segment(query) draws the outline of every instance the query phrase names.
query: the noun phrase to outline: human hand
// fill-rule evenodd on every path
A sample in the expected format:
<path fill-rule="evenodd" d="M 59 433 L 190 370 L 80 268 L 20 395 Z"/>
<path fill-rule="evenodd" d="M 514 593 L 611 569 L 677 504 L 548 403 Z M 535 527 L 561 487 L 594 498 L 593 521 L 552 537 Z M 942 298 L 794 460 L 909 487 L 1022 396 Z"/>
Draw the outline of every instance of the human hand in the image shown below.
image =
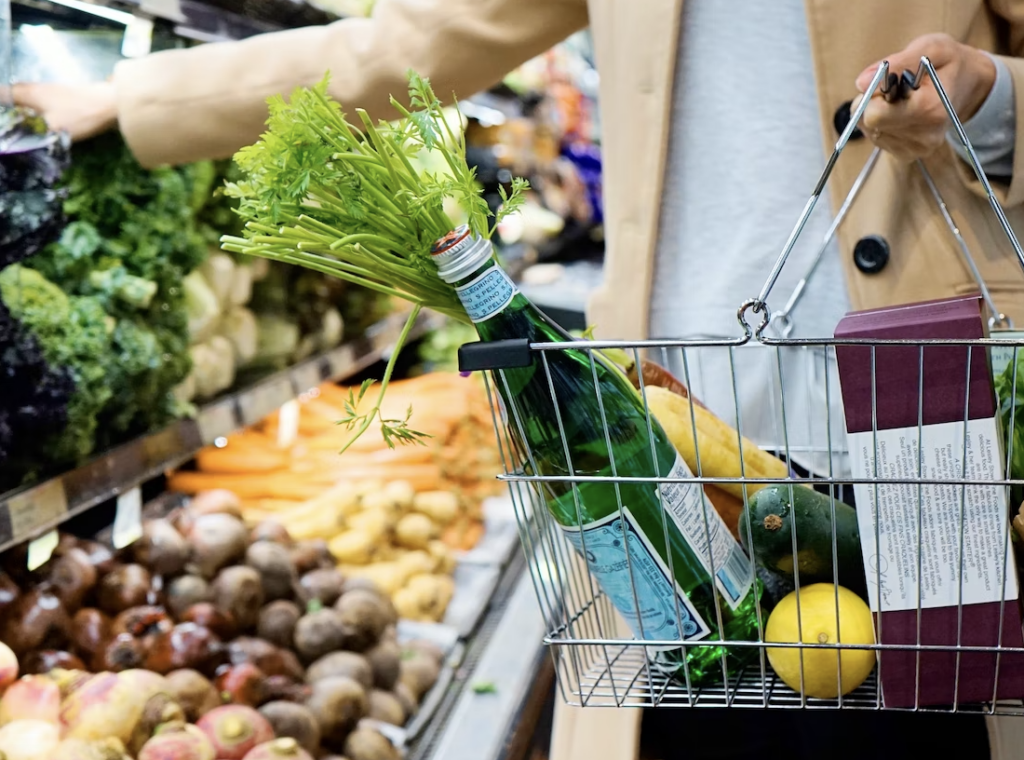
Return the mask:
<path fill-rule="evenodd" d="M 96 82 L 78 85 L 68 85 L 48 83 L 16 83 L 13 88 L 13 98 L 16 105 L 27 107 L 39 113 L 46 121 L 49 128 L 56 131 L 62 130 L 67 132 L 73 141 L 83 140 L 114 128 L 117 122 L 116 93 L 112 82 Z"/>
<path fill-rule="evenodd" d="M 944 144 L 950 121 L 931 79 L 924 75 L 919 90 L 909 92 L 908 98 L 892 103 L 885 102 L 878 88 L 863 115 L 861 125 L 865 133 L 873 143 L 901 160 L 908 162 L 931 155 Z M 916 75 L 922 55 L 930 59 L 959 118 L 965 122 L 975 114 L 988 96 L 995 81 L 996 69 L 990 57 L 980 50 L 963 44 L 946 34 L 930 34 L 916 38 L 903 50 L 888 57 L 890 72 L 900 76 L 905 69 Z M 856 86 L 862 94 L 853 104 L 854 109 L 869 86 L 881 62 L 877 62 L 865 69 L 856 79 Z"/>

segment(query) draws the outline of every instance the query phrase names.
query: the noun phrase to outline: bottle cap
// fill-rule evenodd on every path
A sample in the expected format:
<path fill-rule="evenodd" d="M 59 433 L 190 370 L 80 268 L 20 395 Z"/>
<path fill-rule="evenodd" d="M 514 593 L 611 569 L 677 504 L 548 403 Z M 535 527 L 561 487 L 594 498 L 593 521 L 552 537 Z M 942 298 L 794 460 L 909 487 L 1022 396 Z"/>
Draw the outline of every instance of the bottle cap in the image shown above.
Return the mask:
<path fill-rule="evenodd" d="M 475 271 L 492 256 L 492 248 L 489 240 L 475 237 L 467 225 L 461 225 L 436 241 L 431 249 L 432 259 L 438 270 L 439 277 L 449 284 L 457 282 Z"/>

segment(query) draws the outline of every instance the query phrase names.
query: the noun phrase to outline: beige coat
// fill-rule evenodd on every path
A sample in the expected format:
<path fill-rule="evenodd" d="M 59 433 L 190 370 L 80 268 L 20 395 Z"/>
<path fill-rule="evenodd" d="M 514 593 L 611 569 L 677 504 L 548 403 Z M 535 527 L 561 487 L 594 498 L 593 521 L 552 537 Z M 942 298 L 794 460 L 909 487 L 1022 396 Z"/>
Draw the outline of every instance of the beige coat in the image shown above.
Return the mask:
<path fill-rule="evenodd" d="M 589 24 L 595 43 L 600 78 L 606 230 L 606 288 L 594 297 L 589 318 L 602 338 L 645 338 L 650 293 L 682 0 L 380 0 L 373 20 L 352 20 L 187 51 L 166 52 L 119 64 L 116 73 L 120 126 L 136 155 L 147 165 L 227 155 L 257 138 L 265 118 L 265 97 L 315 83 L 330 68 L 333 94 L 343 103 L 386 116 L 388 95 L 404 91 L 404 74 L 410 66 L 431 78 L 437 90 L 467 96 L 492 84 L 512 68 Z M 819 97 L 823 160 L 834 144 L 833 113 L 855 95 L 854 78 L 867 65 L 902 48 L 917 35 L 937 31 L 1002 55 L 1013 76 L 1018 127 L 1013 184 L 999 190 L 1012 223 L 1024 231 L 1024 60 L 1015 58 L 1024 52 L 1024 0 L 805 0 Z M 884 155 L 839 233 L 850 296 L 856 308 L 906 302 L 977 290 L 918 174 Z M 1024 275 L 994 225 L 989 208 L 950 153 L 945 152 L 928 163 L 1002 310 L 1024 325 Z M 558 710 L 551 759 L 631 760 L 637 753 L 638 710 Z M 863 275 L 852 265 L 852 245 L 866 235 L 882 235 L 893 252 L 888 266 L 878 275 Z M 833 174 L 830 193 L 834 205 L 841 201 L 870 149 L 865 139 L 851 145 Z M 1022 746 L 1023 742 L 1004 733 L 992 743 Z M 755 294 L 737 293 L 737 303 Z"/>

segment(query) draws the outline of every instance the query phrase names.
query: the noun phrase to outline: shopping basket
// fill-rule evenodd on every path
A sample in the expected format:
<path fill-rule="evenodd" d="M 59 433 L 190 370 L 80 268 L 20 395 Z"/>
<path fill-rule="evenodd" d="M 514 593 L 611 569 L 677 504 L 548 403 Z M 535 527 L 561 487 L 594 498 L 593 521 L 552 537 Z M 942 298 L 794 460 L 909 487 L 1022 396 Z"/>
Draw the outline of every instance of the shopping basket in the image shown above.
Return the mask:
<path fill-rule="evenodd" d="M 990 309 L 990 337 L 939 340 L 793 339 L 791 311 L 879 155 L 876 148 L 842 205 L 812 265 L 783 309 L 772 315 L 766 302 L 834 167 L 871 99 L 866 96 L 857 106 L 759 295 L 739 306 L 740 337 L 730 340 L 569 341 L 528 345 L 536 363 L 547 373 L 550 352 L 584 350 L 594 367 L 594 351 L 624 350 L 638 366 L 646 357 L 672 370 L 690 393 L 735 426 L 737 441 L 750 440 L 790 465 L 784 488 L 812 487 L 829 495 L 833 580 L 838 578 L 836 506 L 851 495 L 861 516 L 866 509 L 875 527 L 873 536 L 861 534 L 867 577 L 874 590 L 875 643 L 768 643 L 764 635 L 767 612 L 758 611 L 758 637 L 726 640 L 729 648 L 757 650 L 750 663 L 737 669 L 721 656 L 721 677 L 698 687 L 684 671 L 670 675 L 652 664 L 651 649 L 683 642 L 639 640 L 625 630 L 608 596 L 601 592 L 589 568 L 566 539 L 539 495 L 547 480 L 572 484 L 572 490 L 597 476 L 539 475 L 523 464 L 531 454 L 515 447 L 508 431 L 521 423 L 518 411 L 501 406 L 494 388 L 505 380 L 500 358 L 485 367 L 505 470 L 531 578 L 547 626 L 544 641 L 552 653 L 562 700 L 581 706 L 634 706 L 889 709 L 1024 715 L 1024 647 L 1020 637 L 1020 606 L 1010 518 L 1011 489 L 1024 483 L 1009 477 L 1013 445 L 1006 447 L 997 479 L 973 477 L 974 448 L 968 454 L 969 398 L 962 399 L 963 449 L 953 455 L 962 465 L 961 477 L 931 474 L 925 463 L 923 400 L 916 427 L 916 469 L 880 472 L 878 411 L 884 401 L 878 396 L 876 365 L 889 350 L 912 351 L 918 368 L 918 398 L 925 398 L 930 352 L 954 349 L 967 354 L 967 395 L 978 356 L 987 363 L 990 350 L 1008 352 L 1016 389 L 1016 355 L 1024 340 L 992 337 L 1013 324 L 997 310 L 970 253 L 923 162 L 917 164 Z M 837 676 L 841 676 L 838 654 L 847 650 L 871 651 L 878 661 L 870 677 L 852 692 L 819 698 L 787 686 L 774 672 L 768 656 L 772 647 L 801 650 L 800 684 L 804 684 L 803 652 L 834 650 Z M 878 68 L 868 93 L 896 99 L 930 77 L 1009 243 L 1024 268 L 1024 254 L 931 62 L 924 56 L 916 74 L 892 75 L 886 62 Z M 851 349 L 870 365 L 870 428 L 866 435 L 875 456 L 865 476 L 862 452 L 849 450 L 836 359 Z M 888 577 L 880 541 L 895 546 L 874 517 L 881 508 L 902 515 L 902 580 L 917 586 L 900 592 L 917 602 L 889 614 Z M 951 566 L 959 589 L 950 606 L 925 601 L 929 562 Z M 999 602 L 979 612 L 965 560 L 998 569 L 986 580 Z M 763 488 L 764 481 L 745 476 L 713 477 L 702 471 L 697 423 L 690 413 L 698 459 L 691 483 Z M 1000 511 L 996 534 L 983 536 L 970 527 L 980 501 Z M 787 379 L 794 371 L 814 373 L 821 396 L 787 393 Z M 743 398 L 742 379 L 752 373 L 772 379 L 756 408 Z M 939 541 L 926 525 L 940 502 L 951 525 Z M 980 669 L 991 669 L 983 695 L 966 684 Z M 683 651 L 723 645 L 722 638 L 686 642 Z M 937 700 L 927 685 L 948 672 L 949 682 Z M 682 481 L 653 477 L 632 479 L 660 487 Z M 792 531 L 792 557 L 801 557 L 798 524 Z M 791 588 L 800 591 L 800 563 L 795 560 Z M 755 425 L 745 418 L 753 407 L 762 412 Z M 980 644 L 977 633 L 986 626 L 995 632 Z M 752 572 L 768 580 L 755 555 Z M 893 493 L 904 498 L 897 510 L 890 505 Z M 638 386 L 649 413 L 642 372 Z M 558 405 L 549 372 L 552 405 Z M 561 440 L 570 454 L 560 419 Z M 703 509 L 715 509 L 704 496 Z M 463 356 L 481 345 L 469 344 Z M 1016 404 L 1011 399 L 1009 427 Z M 720 599 L 714 598 L 720 622 Z"/>

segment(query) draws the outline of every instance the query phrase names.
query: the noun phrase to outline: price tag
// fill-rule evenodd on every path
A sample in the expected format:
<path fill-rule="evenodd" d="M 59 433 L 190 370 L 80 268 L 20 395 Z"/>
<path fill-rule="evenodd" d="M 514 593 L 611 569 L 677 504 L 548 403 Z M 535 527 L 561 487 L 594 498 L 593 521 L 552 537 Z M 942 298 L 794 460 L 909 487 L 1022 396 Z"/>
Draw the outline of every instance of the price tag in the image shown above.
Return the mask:
<path fill-rule="evenodd" d="M 116 512 L 113 527 L 113 544 L 116 549 L 124 548 L 142 537 L 142 506 L 141 491 L 140 487 L 135 487 L 117 497 Z"/>
<path fill-rule="evenodd" d="M 227 436 L 240 427 L 234 399 L 226 399 L 203 409 L 199 414 L 198 423 L 202 445 L 210 445 L 218 438 Z"/>
<path fill-rule="evenodd" d="M 49 531 L 43 535 L 29 543 L 27 554 L 27 567 L 29 571 L 34 571 L 46 563 L 52 555 L 59 542 L 58 530 L 54 529 Z"/>
<path fill-rule="evenodd" d="M 992 346 L 990 352 L 993 376 L 997 378 L 1003 373 L 1013 360 L 1015 350 L 1019 363 L 1024 354 L 1024 347 L 1002 346 Z M 1009 340 L 1024 340 L 1024 331 L 1014 330 L 1005 330 L 1001 331 L 993 331 L 989 334 L 992 339 Z"/>
<path fill-rule="evenodd" d="M 7 505 L 11 524 L 12 536 L 15 540 L 24 539 L 36 532 L 43 527 L 57 520 L 67 512 L 67 501 L 63 481 L 58 478 L 39 485 L 24 493 L 15 496 L 8 500 Z"/>
<path fill-rule="evenodd" d="M 300 411 L 300 406 L 298 400 L 292 399 L 284 404 L 279 410 L 277 442 L 279 446 L 283 448 L 291 446 L 295 441 L 298 435 Z"/>
<path fill-rule="evenodd" d="M 295 393 L 290 377 L 281 377 L 256 387 L 243 397 L 241 404 L 243 421 L 247 425 L 253 425 L 259 422 L 269 414 L 279 409 L 287 402 L 295 398 Z"/>
<path fill-rule="evenodd" d="M 134 15 L 126 25 L 122 45 L 122 55 L 126 58 L 134 58 L 143 57 L 151 53 L 154 24 L 152 20 Z"/>

